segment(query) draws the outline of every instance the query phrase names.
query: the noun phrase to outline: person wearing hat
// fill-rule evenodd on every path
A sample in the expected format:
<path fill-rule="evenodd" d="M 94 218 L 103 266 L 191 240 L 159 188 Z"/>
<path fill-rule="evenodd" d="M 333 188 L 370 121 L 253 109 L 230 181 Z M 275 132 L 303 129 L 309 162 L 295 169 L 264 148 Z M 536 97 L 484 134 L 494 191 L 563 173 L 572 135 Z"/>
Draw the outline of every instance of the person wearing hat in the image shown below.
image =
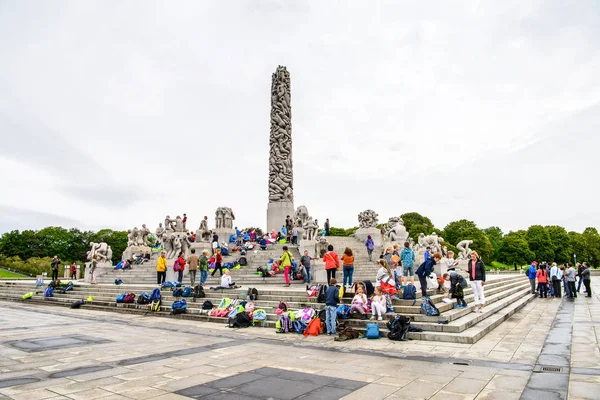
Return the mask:
<path fill-rule="evenodd" d="M 531 294 L 536 294 L 536 282 L 537 268 L 536 268 L 538 264 L 536 261 L 533 261 L 528 270 L 528 277 L 530 282 L 531 290 Z"/>

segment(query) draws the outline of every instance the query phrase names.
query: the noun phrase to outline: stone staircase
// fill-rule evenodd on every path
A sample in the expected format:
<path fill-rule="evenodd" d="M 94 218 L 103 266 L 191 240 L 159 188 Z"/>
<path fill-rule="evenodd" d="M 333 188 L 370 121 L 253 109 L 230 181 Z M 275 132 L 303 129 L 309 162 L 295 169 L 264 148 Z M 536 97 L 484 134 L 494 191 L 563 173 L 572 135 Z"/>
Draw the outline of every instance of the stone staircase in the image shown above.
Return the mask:
<path fill-rule="evenodd" d="M 473 297 L 471 288 L 465 289 L 465 299 L 470 305 L 465 309 L 454 309 L 455 301 L 448 303 L 442 301 L 443 296 L 431 291 L 427 293 L 440 311 L 440 316 L 430 317 L 420 313 L 420 292 L 416 301 L 393 301 L 394 312 L 403 314 L 411 318 L 413 326 L 423 329 L 423 332 L 412 332 L 407 336 L 411 339 L 461 343 L 474 343 L 534 298 L 529 291 L 529 282 L 524 275 L 502 275 L 490 277 L 485 286 L 486 302 L 485 313 L 473 313 Z M 99 285 L 75 284 L 74 290 L 64 294 L 56 294 L 51 298 L 43 298 L 43 287 L 36 289 L 33 281 L 0 281 L 0 300 L 26 302 L 34 304 L 70 306 L 74 301 L 93 296 L 93 301 L 84 303 L 83 308 L 179 318 L 192 319 L 222 323 L 226 323 L 228 319 L 209 316 L 207 311 L 201 309 L 203 301 L 209 300 L 216 306 L 223 297 L 242 298 L 248 287 L 232 290 L 214 290 L 205 289 L 207 297 L 194 302 L 188 297 L 188 309 L 184 315 L 170 316 L 170 306 L 175 299 L 169 290 L 162 290 L 163 304 L 161 312 L 150 312 L 148 306 L 133 304 L 116 304 L 115 299 L 118 294 L 132 292 L 138 295 L 143 291 L 150 293 L 158 285 L 154 284 L 119 285 Z M 319 310 L 324 308 L 324 304 L 317 303 L 315 298 L 309 298 L 304 290 L 304 286 L 285 288 L 270 284 L 258 285 L 259 299 L 255 302 L 256 308 L 266 309 L 268 319 L 263 326 L 274 328 L 278 317 L 275 313 L 280 301 L 286 301 L 290 310 L 295 311 L 309 306 Z M 351 318 L 344 321 L 348 325 L 364 331 L 367 322 L 378 323 L 382 332 L 386 333 L 385 321 L 369 321 Z M 32 299 L 22 300 L 23 294 L 32 291 L 36 293 Z M 342 301 L 346 304 L 351 303 L 352 294 L 348 292 Z"/>

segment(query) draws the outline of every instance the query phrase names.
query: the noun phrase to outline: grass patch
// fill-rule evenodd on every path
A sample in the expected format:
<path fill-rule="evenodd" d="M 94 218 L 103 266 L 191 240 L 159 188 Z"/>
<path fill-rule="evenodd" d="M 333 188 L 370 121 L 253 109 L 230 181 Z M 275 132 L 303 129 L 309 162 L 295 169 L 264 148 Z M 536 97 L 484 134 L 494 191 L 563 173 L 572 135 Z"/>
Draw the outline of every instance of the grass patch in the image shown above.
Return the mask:
<path fill-rule="evenodd" d="M 0 270 L 0 278 L 19 278 L 28 277 L 25 275 L 19 274 L 14 272 L 1 269 Z"/>

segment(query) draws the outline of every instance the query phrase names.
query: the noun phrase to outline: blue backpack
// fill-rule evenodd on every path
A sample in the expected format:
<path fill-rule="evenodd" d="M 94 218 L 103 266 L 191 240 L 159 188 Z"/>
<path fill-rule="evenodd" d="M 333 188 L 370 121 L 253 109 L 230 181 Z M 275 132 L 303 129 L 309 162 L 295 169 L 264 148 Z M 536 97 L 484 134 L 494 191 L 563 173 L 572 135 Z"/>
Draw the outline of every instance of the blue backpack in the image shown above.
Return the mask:
<path fill-rule="evenodd" d="M 141 293 L 137 299 L 137 303 L 143 305 L 149 304 L 151 302 L 150 299 L 150 295 L 146 292 L 145 291 Z"/>
<path fill-rule="evenodd" d="M 416 287 L 410 283 L 406 285 L 406 286 L 403 290 L 403 300 L 416 300 Z"/>
<path fill-rule="evenodd" d="M 119 294 L 116 299 L 116 302 L 119 303 L 123 303 L 126 296 L 126 294 Z"/>
<path fill-rule="evenodd" d="M 223 269 L 227 269 L 231 270 L 233 267 L 232 263 L 226 263 L 223 265 Z"/>
<path fill-rule="evenodd" d="M 421 311 L 428 316 L 439 316 L 440 314 L 439 310 L 436 307 L 433 303 L 430 298 L 427 298 L 422 301 L 421 306 Z"/>
<path fill-rule="evenodd" d="M 190 286 L 186 286 L 182 292 L 181 296 L 184 297 L 191 297 L 192 295 L 192 288 Z"/>
<path fill-rule="evenodd" d="M 232 234 L 231 236 L 230 234 L 229 242 L 232 243 L 236 242 L 236 235 Z"/>
<path fill-rule="evenodd" d="M 172 312 L 171 313 L 175 315 L 185 313 L 187 307 L 187 303 L 186 300 L 177 300 L 179 301 L 174 301 L 171 307 L 172 308 Z"/>
<path fill-rule="evenodd" d="M 301 319 L 296 319 L 293 324 L 294 328 L 295 331 L 299 334 L 303 334 L 308 325 L 309 324 L 305 321 Z"/>
<path fill-rule="evenodd" d="M 160 300 L 161 298 L 161 294 L 160 289 L 156 288 L 155 288 L 150 296 L 150 301 Z"/>
<path fill-rule="evenodd" d="M 52 287 L 48 287 L 48 289 L 47 287 L 44 293 L 44 297 L 53 297 L 53 289 Z"/>
<path fill-rule="evenodd" d="M 336 313 L 340 318 L 345 319 L 349 318 L 350 316 L 350 311 L 351 307 L 348 305 L 342 304 L 341 306 L 340 304 L 336 310 Z"/>
<path fill-rule="evenodd" d="M 379 327 L 376 323 L 370 323 L 366 325 L 366 332 L 365 337 L 369 339 L 378 339 L 380 338 L 380 334 Z"/>
<path fill-rule="evenodd" d="M 116 279 L 114 283 L 115 285 L 119 285 L 123 284 L 122 280 L 120 279 Z"/>

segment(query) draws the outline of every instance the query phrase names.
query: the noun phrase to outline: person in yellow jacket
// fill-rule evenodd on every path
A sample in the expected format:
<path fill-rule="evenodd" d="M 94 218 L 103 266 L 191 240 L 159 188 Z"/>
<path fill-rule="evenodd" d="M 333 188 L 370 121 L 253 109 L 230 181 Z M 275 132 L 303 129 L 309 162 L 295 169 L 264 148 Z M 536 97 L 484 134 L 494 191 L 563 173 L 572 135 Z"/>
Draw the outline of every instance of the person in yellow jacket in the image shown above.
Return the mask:
<path fill-rule="evenodd" d="M 157 264 L 157 284 L 160 285 L 165 282 L 166 278 L 166 272 L 167 264 L 166 253 L 163 251 L 158 259 Z"/>

